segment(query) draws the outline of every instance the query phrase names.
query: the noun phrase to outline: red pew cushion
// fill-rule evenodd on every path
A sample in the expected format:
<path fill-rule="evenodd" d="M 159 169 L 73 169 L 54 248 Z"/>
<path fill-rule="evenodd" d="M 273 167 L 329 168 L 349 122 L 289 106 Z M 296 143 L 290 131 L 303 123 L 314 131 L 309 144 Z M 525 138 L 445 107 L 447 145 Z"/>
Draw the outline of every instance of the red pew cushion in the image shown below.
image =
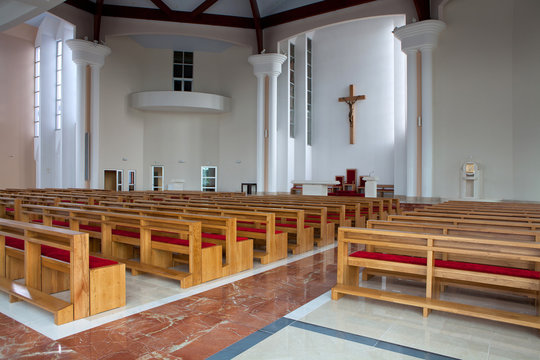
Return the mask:
<path fill-rule="evenodd" d="M 204 238 L 211 239 L 221 240 L 225 241 L 226 240 L 226 236 L 225 235 L 209 233 L 202 233 L 202 237 Z M 244 237 L 237 237 L 237 241 L 244 241 L 249 239 L 250 238 Z"/>
<path fill-rule="evenodd" d="M 464 262 L 441 260 L 435 260 L 435 266 L 454 269 L 496 274 L 520 277 L 538 279 L 540 279 L 540 272 L 531 270 L 522 269 L 480 264 Z M 357 251 L 349 256 L 374 259 L 422 265 L 426 265 L 427 260 L 424 258 L 400 255 L 378 253 L 362 251 Z"/>
<path fill-rule="evenodd" d="M 251 228 L 241 227 L 237 227 L 237 230 L 241 231 L 252 232 L 262 233 L 266 233 L 266 229 Z M 284 232 L 276 230 L 275 232 L 276 234 L 280 234 Z"/>
<path fill-rule="evenodd" d="M 15 209 L 10 207 L 6 207 L 5 210 L 9 212 L 13 212 Z"/>
<path fill-rule="evenodd" d="M 152 237 L 152 241 L 154 241 L 172 244 L 184 246 L 189 246 L 189 240 L 182 239 L 162 236 L 153 235 Z M 201 248 L 206 248 L 211 247 L 216 245 L 214 244 L 205 242 L 201 242 Z"/>
<path fill-rule="evenodd" d="M 96 226 L 86 225 L 81 224 L 79 227 L 80 230 L 83 230 L 97 232 L 101 232 L 101 228 L 100 226 Z"/>

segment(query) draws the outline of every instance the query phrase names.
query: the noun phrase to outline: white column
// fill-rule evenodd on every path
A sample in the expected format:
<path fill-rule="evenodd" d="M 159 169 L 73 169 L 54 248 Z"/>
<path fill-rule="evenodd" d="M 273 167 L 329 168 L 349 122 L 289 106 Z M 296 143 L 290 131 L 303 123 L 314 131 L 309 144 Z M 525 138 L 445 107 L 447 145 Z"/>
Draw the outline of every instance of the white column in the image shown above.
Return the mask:
<path fill-rule="evenodd" d="M 258 80 L 257 115 L 257 184 L 258 191 L 263 191 L 266 185 L 269 192 L 275 192 L 277 189 L 277 78 L 281 72 L 281 67 L 287 56 L 279 54 L 259 54 L 250 56 L 247 60 L 254 66 L 254 73 Z M 268 106 L 268 125 L 267 134 L 269 143 L 268 150 L 268 183 L 264 184 L 264 130 L 265 106 Z M 264 77 L 269 76 L 269 85 L 268 94 L 265 94 Z M 260 127 L 262 127 L 263 136 L 261 137 Z M 258 156 L 261 148 L 262 156 Z M 262 173 L 262 180 L 260 177 Z"/>
<path fill-rule="evenodd" d="M 269 149 L 268 164 L 268 192 L 277 192 L 277 172 L 278 168 L 277 163 L 277 90 L 277 77 L 279 74 L 272 73 L 269 77 L 268 112 L 269 121 L 268 124 Z"/>
<path fill-rule="evenodd" d="M 72 51 L 72 59 L 78 65 L 77 74 L 78 74 L 77 89 L 79 96 L 77 115 L 77 152 L 76 181 L 77 187 L 84 187 L 85 179 L 84 173 L 85 163 L 85 135 L 86 83 L 86 66 L 91 65 L 90 119 L 90 127 L 89 131 L 90 139 L 90 172 L 89 177 L 90 183 L 90 187 L 97 188 L 99 181 L 99 132 L 100 110 L 99 98 L 100 90 L 100 70 L 104 63 L 105 57 L 109 55 L 111 51 L 108 47 L 89 41 L 77 39 L 67 40 L 66 44 Z"/>
<path fill-rule="evenodd" d="M 406 132 L 406 146 L 407 152 L 406 156 L 407 162 L 407 168 L 406 193 L 407 197 L 414 197 L 418 195 L 417 192 L 417 113 L 418 115 L 417 106 L 417 49 L 409 49 L 406 51 L 407 57 L 407 109 Z"/>
<path fill-rule="evenodd" d="M 100 116 L 100 73 L 101 65 L 91 64 L 91 91 L 90 98 L 91 104 L 90 119 L 91 117 L 90 126 L 90 135 L 91 133 L 90 142 L 90 187 L 96 189 L 99 185 L 99 138 Z"/>
<path fill-rule="evenodd" d="M 422 142 L 422 197 L 432 197 L 433 183 L 433 70 L 432 61 L 433 47 L 428 45 L 420 48 L 422 56 Z"/>
<path fill-rule="evenodd" d="M 265 102 L 265 75 L 260 73 L 257 77 L 257 168 L 257 192 L 263 192 L 265 187 L 265 180 L 264 176 L 265 170 L 264 166 L 265 162 L 265 120 L 264 116 Z"/>
<path fill-rule="evenodd" d="M 76 136 L 75 143 L 75 165 L 76 163 L 75 172 L 75 186 L 78 188 L 85 188 L 85 126 L 86 128 L 85 119 L 86 95 L 86 69 L 87 63 L 82 61 L 76 63 L 76 95 L 77 93 L 76 102 L 76 119 L 75 132 Z"/>
<path fill-rule="evenodd" d="M 402 49 L 407 55 L 407 183 L 407 196 L 417 196 L 416 181 L 417 162 L 416 157 L 417 138 L 416 133 L 416 124 L 418 112 L 416 103 L 417 94 L 416 56 L 411 56 L 420 50 L 422 54 L 422 168 L 422 190 L 420 195 L 424 197 L 433 197 L 433 190 L 433 93 L 433 81 L 432 52 L 437 43 L 439 33 L 446 27 L 445 23 L 439 20 L 427 20 L 403 26 L 394 30 L 394 35 L 401 41 Z M 414 134 L 412 130 L 413 111 L 414 109 Z M 414 147 L 414 160 L 410 155 Z"/>

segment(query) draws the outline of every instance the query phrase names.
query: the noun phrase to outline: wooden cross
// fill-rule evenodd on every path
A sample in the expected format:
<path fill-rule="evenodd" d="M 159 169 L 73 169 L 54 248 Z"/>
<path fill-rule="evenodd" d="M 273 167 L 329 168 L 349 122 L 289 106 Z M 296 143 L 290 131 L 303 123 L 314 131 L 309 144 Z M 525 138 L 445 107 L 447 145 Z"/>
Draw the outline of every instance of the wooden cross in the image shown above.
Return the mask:
<path fill-rule="evenodd" d="M 350 144 L 355 144 L 355 119 L 354 115 L 355 105 L 356 101 L 365 99 L 365 95 L 361 95 L 355 96 L 354 93 L 354 86 L 352 83 L 349 87 L 349 97 L 344 97 L 338 98 L 339 102 L 345 102 L 349 107 L 349 115 L 350 137 Z"/>

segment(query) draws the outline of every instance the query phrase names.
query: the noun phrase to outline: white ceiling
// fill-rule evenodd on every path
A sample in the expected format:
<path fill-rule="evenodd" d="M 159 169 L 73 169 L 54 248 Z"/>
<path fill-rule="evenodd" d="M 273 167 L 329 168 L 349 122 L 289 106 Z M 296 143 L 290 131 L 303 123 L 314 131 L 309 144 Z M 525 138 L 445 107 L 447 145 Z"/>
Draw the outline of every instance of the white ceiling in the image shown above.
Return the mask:
<path fill-rule="evenodd" d="M 64 0 L 0 0 L 0 31 L 6 30 L 14 26 L 24 22 L 64 2 Z"/>

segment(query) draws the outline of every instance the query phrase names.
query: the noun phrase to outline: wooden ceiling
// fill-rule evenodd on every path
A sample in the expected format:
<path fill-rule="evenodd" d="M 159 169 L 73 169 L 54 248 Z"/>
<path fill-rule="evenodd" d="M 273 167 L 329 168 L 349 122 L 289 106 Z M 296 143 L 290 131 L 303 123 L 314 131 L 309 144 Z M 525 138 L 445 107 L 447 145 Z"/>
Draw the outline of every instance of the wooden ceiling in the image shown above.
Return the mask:
<path fill-rule="evenodd" d="M 259 54 L 263 49 L 263 37 L 262 32 L 266 28 L 330 12 L 371 2 L 377 0 L 328 0 L 316 1 L 306 5 L 261 17 L 257 0 L 236 0 L 249 2 L 251 9 L 252 17 L 247 17 L 210 13 L 205 13 L 209 8 L 220 0 L 200 0 L 200 4 L 191 11 L 180 11 L 171 9 L 163 0 L 146 0 L 158 8 L 152 8 L 107 4 L 107 0 L 66 0 L 65 3 L 88 12 L 94 15 L 94 40 L 100 40 L 100 25 L 102 16 L 164 21 L 222 26 L 253 29 L 256 33 Z M 430 18 L 430 0 L 403 0 L 414 2 L 419 20 L 425 20 Z"/>

